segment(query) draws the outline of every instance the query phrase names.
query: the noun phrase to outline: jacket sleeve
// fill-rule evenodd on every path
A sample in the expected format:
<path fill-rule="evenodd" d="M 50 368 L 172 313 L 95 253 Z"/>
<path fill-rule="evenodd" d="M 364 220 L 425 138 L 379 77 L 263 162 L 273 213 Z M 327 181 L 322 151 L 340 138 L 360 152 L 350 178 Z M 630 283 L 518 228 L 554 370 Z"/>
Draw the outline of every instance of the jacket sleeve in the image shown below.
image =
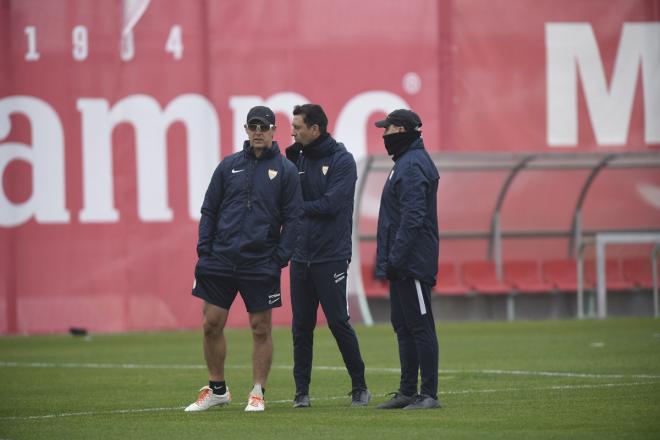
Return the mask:
<path fill-rule="evenodd" d="M 329 176 L 325 193 L 318 199 L 304 201 L 304 213 L 308 216 L 336 216 L 345 206 L 346 199 L 352 200 L 354 196 L 355 187 L 357 179 L 357 171 L 355 162 L 350 154 L 345 154 L 336 164 Z"/>
<path fill-rule="evenodd" d="M 285 267 L 288 263 L 294 251 L 300 227 L 302 212 L 302 195 L 300 181 L 297 172 L 297 168 L 287 160 L 283 162 L 285 171 L 282 188 L 283 193 L 281 210 L 283 217 L 283 223 L 279 243 L 272 257 L 275 262 L 281 267 Z"/>
<path fill-rule="evenodd" d="M 426 217 L 427 211 L 427 205 L 426 200 L 428 191 L 430 187 L 430 182 L 418 164 L 410 163 L 407 168 L 400 171 L 400 177 L 398 195 L 400 206 L 401 218 L 400 225 L 396 233 L 393 245 L 389 253 L 388 263 L 395 268 L 401 268 L 406 257 L 411 250 Z"/>
<path fill-rule="evenodd" d="M 201 209 L 201 216 L 199 224 L 199 236 L 197 246 L 197 251 L 198 257 L 211 254 L 212 244 L 215 237 L 217 226 L 217 221 L 219 214 L 219 208 L 221 204 L 224 193 L 223 189 L 222 174 L 222 163 L 216 167 L 206 192 L 204 200 Z"/>

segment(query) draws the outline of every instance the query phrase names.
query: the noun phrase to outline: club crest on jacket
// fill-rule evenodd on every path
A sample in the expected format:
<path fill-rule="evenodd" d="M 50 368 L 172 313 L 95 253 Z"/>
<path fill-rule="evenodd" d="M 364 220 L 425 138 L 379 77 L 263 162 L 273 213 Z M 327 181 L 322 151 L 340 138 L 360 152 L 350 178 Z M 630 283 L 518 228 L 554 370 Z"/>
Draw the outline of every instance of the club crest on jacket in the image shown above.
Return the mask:
<path fill-rule="evenodd" d="M 275 170 L 269 169 L 268 171 L 268 175 L 270 179 L 271 180 L 272 180 L 277 176 L 278 172 Z"/>

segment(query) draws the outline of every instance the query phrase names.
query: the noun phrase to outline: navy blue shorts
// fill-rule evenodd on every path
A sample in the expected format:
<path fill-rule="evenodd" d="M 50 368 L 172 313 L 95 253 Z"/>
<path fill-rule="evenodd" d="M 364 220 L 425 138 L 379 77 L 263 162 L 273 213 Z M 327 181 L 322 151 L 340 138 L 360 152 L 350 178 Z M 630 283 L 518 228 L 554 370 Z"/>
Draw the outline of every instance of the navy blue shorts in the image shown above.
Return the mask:
<path fill-rule="evenodd" d="M 227 310 L 229 310 L 238 292 L 240 292 L 242 298 L 248 312 L 253 313 L 282 306 L 281 300 L 280 277 L 266 277 L 262 279 L 241 279 L 208 275 L 198 275 L 193 286 L 192 294 L 211 304 Z"/>

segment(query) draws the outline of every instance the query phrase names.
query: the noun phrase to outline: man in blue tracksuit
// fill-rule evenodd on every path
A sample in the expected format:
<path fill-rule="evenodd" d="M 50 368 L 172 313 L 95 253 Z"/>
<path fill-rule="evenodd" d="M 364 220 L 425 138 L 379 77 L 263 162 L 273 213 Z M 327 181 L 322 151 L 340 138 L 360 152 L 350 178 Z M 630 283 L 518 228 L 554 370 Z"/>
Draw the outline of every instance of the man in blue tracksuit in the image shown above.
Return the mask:
<path fill-rule="evenodd" d="M 249 111 L 245 127 L 248 138 L 240 152 L 228 156 L 219 164 L 214 172 L 202 205 L 197 248 L 199 259 L 195 269 L 195 283 L 192 294 L 204 300 L 204 352 L 209 374 L 209 385 L 201 389 L 198 399 L 187 407 L 184 411 L 203 411 L 215 406 L 227 404 L 232 400 L 224 378 L 224 364 L 226 353 L 224 330 L 231 304 L 239 291 L 247 309 L 253 337 L 253 388 L 249 395 L 245 411 L 261 411 L 265 410 L 264 391 L 272 360 L 271 313 L 273 307 L 281 307 L 280 270 L 287 265 L 294 249 L 302 211 L 302 200 L 297 168 L 283 156 L 273 138 L 275 131 L 275 116 L 271 109 L 258 105 Z"/>
<path fill-rule="evenodd" d="M 437 212 L 438 171 L 425 149 L 420 130 L 422 123 L 418 115 L 410 110 L 400 109 L 392 112 L 383 120 L 376 122 L 376 126 L 385 129 L 383 137 L 385 146 L 394 163 L 383 189 L 378 220 L 377 239 L 377 259 L 376 276 L 388 278 L 390 286 L 391 320 L 398 342 L 401 372 L 399 389 L 390 400 L 378 405 L 382 409 L 428 409 L 441 407 L 437 396 L 439 348 L 431 306 L 431 289 L 436 283 L 439 243 Z M 418 372 L 421 376 L 421 388 L 417 393 Z"/>
<path fill-rule="evenodd" d="M 297 244 L 292 258 L 291 273 L 291 298 L 293 314 L 292 328 L 294 351 L 294 377 L 296 388 L 294 408 L 310 407 L 309 388 L 311 377 L 313 346 L 313 334 L 316 324 L 318 307 L 320 303 L 352 381 L 352 406 L 363 406 L 368 404 L 371 396 L 367 388 L 364 376 L 365 367 L 362 359 L 356 334 L 350 324 L 346 294 L 347 272 L 351 256 L 351 236 L 354 193 L 357 177 L 356 164 L 352 156 L 341 143 L 337 143 L 327 131 L 328 120 L 320 105 L 306 104 L 293 108 L 292 135 L 295 141 L 286 151 L 287 157 L 297 164 L 304 202 L 304 214 Z"/>

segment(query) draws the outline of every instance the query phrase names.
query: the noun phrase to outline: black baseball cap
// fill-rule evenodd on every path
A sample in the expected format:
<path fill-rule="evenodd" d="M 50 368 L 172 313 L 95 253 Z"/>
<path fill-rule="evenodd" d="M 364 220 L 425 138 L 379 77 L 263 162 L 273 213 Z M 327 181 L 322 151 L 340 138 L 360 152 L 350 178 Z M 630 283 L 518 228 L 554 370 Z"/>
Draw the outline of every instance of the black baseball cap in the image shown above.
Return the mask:
<path fill-rule="evenodd" d="M 273 111 L 269 108 L 265 106 L 256 106 L 251 108 L 247 115 L 247 119 L 246 122 L 249 123 L 255 120 L 263 123 L 267 125 L 275 125 L 275 116 Z"/>
<path fill-rule="evenodd" d="M 411 130 L 414 130 L 422 126 L 422 122 L 419 116 L 413 111 L 406 109 L 397 109 L 387 115 L 386 119 L 375 122 L 375 126 L 381 128 L 385 128 L 391 125 L 401 126 Z"/>

